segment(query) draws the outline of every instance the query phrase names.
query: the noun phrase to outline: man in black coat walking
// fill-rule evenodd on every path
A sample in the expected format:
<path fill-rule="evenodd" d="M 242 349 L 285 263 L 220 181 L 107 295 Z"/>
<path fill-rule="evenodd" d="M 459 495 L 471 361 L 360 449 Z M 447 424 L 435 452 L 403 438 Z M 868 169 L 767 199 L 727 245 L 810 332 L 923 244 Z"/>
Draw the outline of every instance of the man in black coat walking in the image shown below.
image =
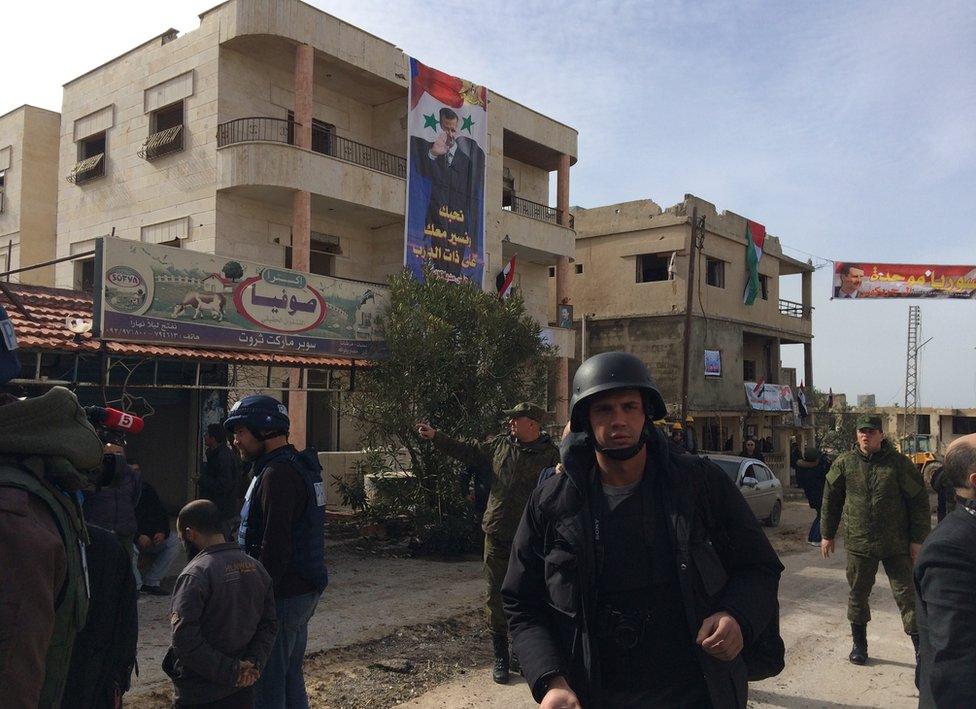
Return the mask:
<path fill-rule="evenodd" d="M 570 434 L 562 443 L 564 473 L 548 480 L 531 495 L 513 544 L 510 564 L 502 592 L 515 646 L 534 697 L 546 709 L 573 709 L 579 707 L 712 707 L 722 709 L 747 706 L 747 680 L 772 676 L 782 669 L 784 648 L 778 633 L 778 580 L 783 568 L 743 498 L 720 469 L 699 457 L 675 454 L 652 421 L 665 417 L 666 407 L 644 364 L 632 355 L 613 351 L 589 358 L 574 375 Z"/>
<path fill-rule="evenodd" d="M 958 504 L 935 528 L 923 544 L 914 569 L 914 581 L 917 598 L 917 620 L 919 635 L 919 658 L 916 679 L 919 691 L 919 708 L 950 708 L 972 706 L 976 695 L 976 570 L 976 434 L 970 434 L 954 441 L 945 456 L 943 471 L 947 484 L 954 486 Z"/>
<path fill-rule="evenodd" d="M 225 525 L 225 536 L 232 537 L 239 519 L 241 503 L 241 476 L 239 460 L 229 445 L 226 430 L 218 423 L 208 425 L 204 438 L 206 463 L 199 479 L 199 493 L 201 498 L 210 500 L 217 506 Z"/>

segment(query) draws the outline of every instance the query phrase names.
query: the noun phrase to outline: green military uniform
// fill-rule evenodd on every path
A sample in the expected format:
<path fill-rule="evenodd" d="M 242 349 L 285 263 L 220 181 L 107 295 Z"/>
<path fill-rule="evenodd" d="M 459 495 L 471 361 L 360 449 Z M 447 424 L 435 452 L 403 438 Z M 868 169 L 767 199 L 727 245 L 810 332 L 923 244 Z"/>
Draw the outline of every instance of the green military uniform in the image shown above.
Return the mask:
<path fill-rule="evenodd" d="M 482 529 L 485 533 L 484 552 L 484 571 L 486 582 L 486 614 L 489 630 L 496 635 L 508 635 L 507 620 L 503 610 L 500 590 L 508 566 L 510 547 L 526 504 L 542 470 L 557 465 L 560 454 L 548 434 L 543 432 L 537 440 L 530 443 L 523 443 L 510 435 L 500 435 L 483 442 L 458 441 L 438 431 L 432 441 L 436 448 L 469 465 L 489 465 L 492 472 L 491 488 L 487 505 L 482 521 Z M 504 413 L 511 418 L 525 416 L 541 422 L 546 412 L 539 407 L 526 402 Z"/>
<path fill-rule="evenodd" d="M 822 534 L 825 539 L 834 539 L 843 517 L 847 555 L 847 576 L 850 587 L 848 618 L 852 624 L 865 625 L 870 619 L 869 598 L 879 563 L 883 563 L 896 602 L 900 610 L 905 633 L 916 635 L 915 600 L 909 543 L 922 544 L 931 527 L 928 497 L 921 475 L 913 463 L 884 439 L 880 451 L 865 456 L 857 446 L 837 458 L 827 474 L 822 506 Z M 862 426 L 859 418 L 859 428 L 872 427 L 881 430 L 878 417 L 863 417 L 867 425 Z"/>
<path fill-rule="evenodd" d="M 0 685 L 5 691 L 3 707 L 60 707 L 76 633 L 84 626 L 89 606 L 83 545 L 89 538 L 76 499 L 63 490 L 76 489 L 85 483 L 81 472 L 101 467 L 103 447 L 72 392 L 57 386 L 42 396 L 0 405 L 0 597 Z"/>

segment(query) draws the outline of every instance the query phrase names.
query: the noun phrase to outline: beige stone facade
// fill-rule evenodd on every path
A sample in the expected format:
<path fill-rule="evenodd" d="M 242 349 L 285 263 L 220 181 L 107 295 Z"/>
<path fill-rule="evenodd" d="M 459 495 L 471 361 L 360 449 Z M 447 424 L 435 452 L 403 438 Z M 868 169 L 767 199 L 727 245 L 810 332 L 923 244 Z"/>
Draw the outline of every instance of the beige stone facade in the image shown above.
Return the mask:
<path fill-rule="evenodd" d="M 58 149 L 60 114 L 26 104 L 0 117 L 0 272 L 49 261 L 55 258 L 55 237 L 56 229 Z M 54 285 L 54 268 L 49 266 L 10 276 L 10 281 L 49 286 Z"/>
<path fill-rule="evenodd" d="M 959 437 L 976 432 L 976 408 L 954 408 L 920 407 L 917 410 L 917 433 L 929 437 L 933 452 L 941 458 L 945 453 L 949 445 Z M 851 415 L 868 412 L 880 414 L 883 418 L 883 424 L 886 437 L 893 441 L 900 440 L 908 430 L 905 422 L 911 423 L 910 416 L 906 416 L 906 408 L 897 406 L 867 408 L 855 407 Z"/>
<path fill-rule="evenodd" d="M 295 192 L 311 194 L 310 224 L 313 258 L 335 276 L 380 281 L 402 265 L 405 188 L 407 57 L 395 46 L 296 0 L 232 0 L 202 14 L 199 28 L 181 36 L 168 32 L 65 85 L 60 155 L 63 178 L 84 158 L 84 142 L 104 134 L 104 174 L 77 184 L 60 180 L 58 256 L 87 251 L 93 238 L 113 231 L 123 238 L 161 241 L 179 223 L 177 243 L 186 248 L 234 255 L 271 264 L 285 264 L 292 236 Z M 520 254 L 519 281 L 532 314 L 547 327 L 554 318 L 555 302 L 546 289 L 547 267 L 574 253 L 574 234 L 549 210 L 538 220 L 503 205 L 504 176 L 513 178 L 517 197 L 547 207 L 550 177 L 563 153 L 575 160 L 578 139 L 575 130 L 491 92 L 487 187 L 487 282 L 513 254 Z M 311 150 L 298 147 L 287 122 L 296 105 L 296 48 L 304 43 L 313 47 L 312 115 L 315 121 Z M 154 129 L 154 110 L 182 102 L 182 149 L 152 160 L 138 156 Z M 79 285 L 80 265 L 68 263 L 57 268 L 59 286 Z M 573 340 L 562 335 L 565 347 Z"/>
<path fill-rule="evenodd" d="M 403 266 L 409 58 L 396 46 L 298 0 L 230 0 L 201 14 L 199 29 L 183 34 L 167 32 L 65 84 L 61 126 L 57 256 L 64 257 L 90 252 L 95 238 L 107 234 L 297 268 L 339 277 L 381 282 Z M 569 226 L 569 168 L 577 159 L 577 131 L 490 91 L 486 191 L 486 289 L 494 288 L 494 276 L 513 254 L 518 256 L 518 282 L 531 315 L 549 329 L 555 316 L 555 297 L 547 288 L 547 269 L 574 256 L 575 234 Z M 62 287 L 88 287 L 94 263 L 87 258 L 58 265 L 57 284 Z M 574 330 L 551 327 L 550 336 L 567 357 L 574 349 Z M 547 205 L 552 172 L 557 173 L 559 208 Z"/>
<path fill-rule="evenodd" d="M 674 418 L 679 417 L 683 399 L 684 335 L 693 213 L 705 218 L 705 236 L 696 262 L 691 301 L 690 365 L 688 380 L 688 406 L 700 448 L 721 450 L 730 438 L 734 453 L 739 451 L 745 432 L 774 439 L 773 462 L 782 469 L 783 455 L 794 429 L 792 416 L 762 414 L 750 410 L 743 385 L 748 381 L 798 385 L 796 373 L 781 366 L 781 346 L 793 344 L 805 347 L 805 370 L 799 378 L 812 384 L 812 327 L 811 282 L 813 267 L 784 255 L 777 237 L 767 234 L 759 270 L 764 282 L 764 293 L 750 306 L 744 305 L 746 219 L 688 194 L 682 202 L 664 210 L 648 199 L 590 209 L 574 208 L 577 242 L 573 279 L 575 319 L 579 334 L 578 358 L 617 349 L 637 353 L 650 367 Z M 795 276 L 803 302 L 780 300 L 780 281 Z M 705 376 L 704 350 L 721 352 L 721 375 Z"/>

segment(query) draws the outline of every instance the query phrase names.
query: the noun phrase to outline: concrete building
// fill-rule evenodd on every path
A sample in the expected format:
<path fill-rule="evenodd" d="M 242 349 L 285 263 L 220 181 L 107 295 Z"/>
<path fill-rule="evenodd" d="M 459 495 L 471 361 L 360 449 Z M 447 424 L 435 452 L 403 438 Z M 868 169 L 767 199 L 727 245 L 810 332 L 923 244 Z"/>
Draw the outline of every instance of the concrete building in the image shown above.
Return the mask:
<path fill-rule="evenodd" d="M 0 273 L 54 259 L 57 216 L 59 114 L 40 108 L 24 105 L 0 117 Z M 10 276 L 9 281 L 41 285 L 54 285 L 54 267 L 46 267 Z"/>
<path fill-rule="evenodd" d="M 199 29 L 182 35 L 171 29 L 65 85 L 60 140 L 61 177 L 58 198 L 58 257 L 79 256 L 91 251 L 95 237 L 112 233 L 119 237 L 226 255 L 350 279 L 381 281 L 402 267 L 406 177 L 408 58 L 395 46 L 297 0 L 229 0 L 201 14 Z M 486 182 L 486 279 L 489 283 L 512 255 L 518 255 L 518 282 L 530 313 L 546 328 L 555 321 L 557 297 L 569 301 L 570 265 L 576 237 L 570 226 L 569 175 L 577 153 L 577 131 L 498 94 L 489 92 L 489 154 Z M 60 288 L 90 289 L 94 264 L 89 256 L 57 265 L 56 282 Z M 553 341 L 568 358 L 575 347 L 573 329 L 550 327 Z M 557 294 L 547 290 L 547 268 L 559 271 Z M 345 427 L 342 439 L 327 446 L 355 446 L 354 432 Z M 552 172 L 557 177 L 557 206 L 547 205 Z M 558 392 L 566 398 L 566 376 Z M 293 400 L 292 412 L 305 409 Z"/>
<path fill-rule="evenodd" d="M 778 238 L 767 234 L 759 270 L 763 292 L 752 306 L 744 305 L 746 219 L 730 212 L 718 213 L 714 205 L 688 194 L 682 202 L 664 210 L 648 199 L 590 209 L 574 208 L 577 241 L 573 290 L 576 322 L 580 334 L 578 358 L 616 349 L 635 353 L 648 364 L 674 417 L 681 415 L 684 366 L 684 314 L 691 305 L 690 367 L 688 373 L 688 409 L 700 448 L 721 451 L 730 439 L 733 452 L 739 452 L 744 434 L 773 438 L 774 451 L 771 462 L 782 469 L 791 433 L 805 433 L 791 415 L 754 411 L 746 398 L 746 382 L 798 385 L 794 371 L 781 367 L 781 347 L 803 347 L 804 369 L 800 376 L 808 385 L 812 383 L 812 321 L 811 288 L 813 267 L 783 254 Z M 691 302 L 687 300 L 693 212 L 705 217 L 705 234 L 695 266 Z M 802 303 L 780 299 L 781 283 L 787 277 L 797 277 Z M 713 353 L 707 376 L 704 358 L 706 349 Z"/>
<path fill-rule="evenodd" d="M 954 408 L 920 407 L 917 410 L 917 433 L 922 436 L 927 436 L 931 445 L 931 451 L 940 457 L 944 455 L 949 445 L 959 437 L 976 432 L 976 408 Z M 903 406 L 863 407 L 854 408 L 854 413 L 873 412 L 883 416 L 884 430 L 887 437 L 894 442 L 901 439 L 908 429 L 906 419 L 911 422 Z"/>

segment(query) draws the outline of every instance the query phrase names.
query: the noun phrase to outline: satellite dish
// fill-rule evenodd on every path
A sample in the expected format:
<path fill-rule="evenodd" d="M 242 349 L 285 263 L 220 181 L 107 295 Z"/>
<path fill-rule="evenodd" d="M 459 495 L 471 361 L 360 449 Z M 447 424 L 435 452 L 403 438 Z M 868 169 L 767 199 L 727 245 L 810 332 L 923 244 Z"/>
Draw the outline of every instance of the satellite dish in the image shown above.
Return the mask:
<path fill-rule="evenodd" d="M 69 330 L 76 335 L 81 335 L 90 332 L 92 328 L 92 321 L 88 319 L 69 316 L 66 319 L 66 325 Z"/>

